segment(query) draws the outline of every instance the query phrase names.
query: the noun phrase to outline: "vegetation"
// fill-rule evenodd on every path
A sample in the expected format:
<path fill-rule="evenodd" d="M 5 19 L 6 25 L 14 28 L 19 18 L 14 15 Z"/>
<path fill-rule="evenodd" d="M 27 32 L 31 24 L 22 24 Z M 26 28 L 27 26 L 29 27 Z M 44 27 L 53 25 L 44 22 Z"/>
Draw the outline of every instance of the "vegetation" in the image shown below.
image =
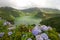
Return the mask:
<path fill-rule="evenodd" d="M 37 33 L 39 35 L 44 33 L 47 34 L 50 40 L 60 40 L 60 38 L 58 34 L 60 33 L 60 17 L 58 16 L 58 17 L 56 17 L 56 14 L 54 15 L 54 13 L 53 12 L 56 11 L 55 13 L 57 13 L 57 11 L 60 13 L 59 11 L 60 11 L 60 10 L 56 10 L 54 9 L 54 11 L 53 12 L 51 10 L 53 9 L 47 9 L 47 10 L 50 10 L 52 12 L 51 15 L 49 13 L 46 14 L 45 16 L 43 14 L 45 14 L 45 12 L 42 12 L 42 9 L 41 10 L 37 8 L 30 8 L 30 9 L 25 9 L 25 10 L 16 10 L 16 9 L 10 7 L 2 7 L 0 8 L 0 16 L 1 18 L 0 18 L 0 40 L 28 40 L 28 39 L 36 40 L 36 37 L 37 35 L 35 36 L 34 33 Z M 31 24 L 25 25 L 26 24 L 14 25 L 14 22 L 16 17 L 22 17 L 22 16 L 32 16 L 36 18 L 43 18 L 42 22 L 40 23 L 41 25 L 39 25 L 37 24 L 38 26 L 35 25 L 35 24 L 33 24 L 31 25 Z M 50 15 L 50 17 L 54 15 L 54 17 L 53 18 L 45 19 L 45 17 L 46 15 L 49 14 L 48 16 Z M 52 30 L 49 30 L 47 31 L 48 26 L 51 26 L 52 27 Z M 34 30 L 35 27 L 40 27 L 39 28 Z M 44 26 L 42 27 L 41 25 L 47 25 L 47 26 Z M 11 29 L 11 27 L 15 27 Z M 45 35 L 45 36 L 47 36 Z M 43 10 L 44 10 L 44 9 Z M 46 10 L 46 9 L 45 10 Z M 44 18 L 43 17 L 44 17 Z M 44 29 L 44 30 L 43 30 Z M 42 31 L 42 32 L 41 31 Z M 39 32 L 39 33 L 38 33 Z M 41 33 L 40 33 L 41 32 Z M 45 40 L 45 39 L 44 40 Z"/>
<path fill-rule="evenodd" d="M 52 18 L 41 21 L 43 22 L 40 23 L 48 26 L 49 25 L 54 28 L 56 28 L 57 31 L 60 32 L 60 17 L 54 17 Z"/>
<path fill-rule="evenodd" d="M 4 19 L 13 23 L 14 23 L 15 17 L 19 17 L 20 16 L 19 13 L 21 12 L 17 12 L 19 11 L 10 7 L 1 7 L 0 10 L 0 17 Z"/>
<path fill-rule="evenodd" d="M 0 40 L 27 40 L 28 38 L 31 38 L 32 40 L 36 40 L 36 37 L 32 34 L 32 30 L 35 27 L 34 24 L 33 25 L 28 25 L 27 27 L 26 25 L 22 25 L 22 24 L 18 26 L 16 26 L 16 29 L 14 29 L 13 31 L 12 30 L 8 30 L 8 28 L 9 26 L 7 27 L 7 25 L 5 26 L 6 29 L 3 28 L 3 25 L 2 28 L 4 31 L 1 30 L 1 32 L 0 32 Z M 60 40 L 57 32 L 55 30 L 49 30 L 49 31 L 46 31 L 46 33 L 48 34 L 50 40 L 51 39 L 51 40 Z M 3 37 L 1 37 L 1 32 L 4 32 L 4 34 Z M 0 27 L 1 28 L 1 27 Z M 7 29 L 7 30 L 6 30 Z M 7 30 L 8 30 L 8 31 Z M 9 33 L 10 32 L 10 33 Z"/>

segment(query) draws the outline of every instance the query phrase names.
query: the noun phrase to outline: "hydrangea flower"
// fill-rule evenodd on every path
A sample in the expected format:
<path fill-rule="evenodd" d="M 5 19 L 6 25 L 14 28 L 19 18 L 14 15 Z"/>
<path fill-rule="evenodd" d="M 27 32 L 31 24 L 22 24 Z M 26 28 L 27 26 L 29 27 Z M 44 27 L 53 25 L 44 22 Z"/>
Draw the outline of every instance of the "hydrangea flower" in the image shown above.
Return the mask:
<path fill-rule="evenodd" d="M 12 32 L 8 32 L 9 37 L 11 34 L 12 36 Z"/>
<path fill-rule="evenodd" d="M 37 35 L 36 38 L 36 40 L 42 40 L 44 39 L 40 36 L 42 35 Z"/>
<path fill-rule="evenodd" d="M 47 38 L 48 40 L 48 35 L 46 33 L 42 33 L 41 36 L 42 38 L 46 40 Z"/>
<path fill-rule="evenodd" d="M 39 34 L 39 31 L 37 30 L 32 30 L 33 35 L 35 35 L 35 36 Z"/>
<path fill-rule="evenodd" d="M 40 30 L 47 31 L 48 31 L 48 27 L 44 25 L 43 24 L 40 28 L 42 29 Z"/>
<path fill-rule="evenodd" d="M 10 25 L 12 23 L 5 21 L 3 25 Z"/>
<path fill-rule="evenodd" d="M 32 32 L 35 36 L 42 32 L 38 27 L 39 26 L 35 26 L 33 30 L 32 31 Z"/>
<path fill-rule="evenodd" d="M 49 40 L 51 39 L 47 39 L 45 40 Z"/>
<path fill-rule="evenodd" d="M 26 39 L 29 40 L 33 40 L 30 38 Z"/>
<path fill-rule="evenodd" d="M 5 33 L 3 32 L 1 32 L 0 35 L 0 37 L 3 37 Z"/>

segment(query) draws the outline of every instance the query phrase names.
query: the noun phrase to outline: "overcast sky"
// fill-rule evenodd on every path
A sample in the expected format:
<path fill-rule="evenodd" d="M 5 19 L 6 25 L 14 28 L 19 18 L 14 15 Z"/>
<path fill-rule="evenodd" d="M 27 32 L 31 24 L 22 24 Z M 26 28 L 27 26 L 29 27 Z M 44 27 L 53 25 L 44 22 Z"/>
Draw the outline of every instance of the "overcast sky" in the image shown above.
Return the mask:
<path fill-rule="evenodd" d="M 19 9 L 23 9 L 33 7 L 40 7 L 38 8 L 42 7 L 44 7 L 48 8 L 46 7 L 51 8 L 55 8 L 60 9 L 60 0 L 0 0 L 0 7 L 3 6 L 8 6 Z"/>

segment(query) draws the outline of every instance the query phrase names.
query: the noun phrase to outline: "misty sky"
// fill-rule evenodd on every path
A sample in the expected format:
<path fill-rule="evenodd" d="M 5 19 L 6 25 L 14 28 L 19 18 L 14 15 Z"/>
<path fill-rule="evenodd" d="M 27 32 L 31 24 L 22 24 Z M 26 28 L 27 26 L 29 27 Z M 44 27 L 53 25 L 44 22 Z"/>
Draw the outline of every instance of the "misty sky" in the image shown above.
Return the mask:
<path fill-rule="evenodd" d="M 38 8 L 43 7 L 46 8 L 44 7 L 48 8 L 46 7 L 51 8 L 55 8 L 60 9 L 60 0 L 0 0 L 0 7 L 3 6 L 14 7 L 12 8 L 23 9 L 33 7 L 40 7 Z"/>

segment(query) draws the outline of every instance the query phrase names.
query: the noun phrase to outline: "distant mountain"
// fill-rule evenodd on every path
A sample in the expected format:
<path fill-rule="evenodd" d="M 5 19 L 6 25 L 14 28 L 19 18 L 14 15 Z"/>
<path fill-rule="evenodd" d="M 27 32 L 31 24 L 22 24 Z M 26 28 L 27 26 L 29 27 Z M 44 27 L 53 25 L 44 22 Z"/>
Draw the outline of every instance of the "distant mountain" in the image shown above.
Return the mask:
<path fill-rule="evenodd" d="M 56 9 L 48 8 L 40 8 L 41 11 L 46 13 L 53 14 L 51 13 L 56 14 L 54 13 L 59 14 L 60 14 L 60 10 Z"/>
<path fill-rule="evenodd" d="M 23 13 L 24 14 L 28 15 L 26 14 L 34 16 L 38 18 L 44 17 L 45 18 L 49 17 L 48 18 L 55 16 L 53 17 L 58 16 L 60 16 L 60 10 L 56 9 L 48 8 L 42 8 L 32 7 L 34 8 L 29 8 L 27 9 L 21 10 Z"/>
<path fill-rule="evenodd" d="M 40 9 L 36 7 L 32 7 L 34 8 L 30 8 L 22 10 L 21 11 L 30 13 L 36 11 L 40 11 Z"/>
<path fill-rule="evenodd" d="M 1 7 L 0 10 L 0 16 L 4 18 L 11 16 L 11 15 L 15 17 L 18 17 L 22 15 L 22 16 L 27 15 L 28 16 L 29 15 L 39 17 L 46 17 L 47 19 L 47 17 L 60 16 L 60 10 L 56 9 L 48 8 L 39 8 L 35 7 L 22 10 L 18 10 L 10 7 Z"/>
<path fill-rule="evenodd" d="M 41 8 L 33 7 L 35 8 L 30 8 L 22 10 L 24 12 L 28 13 L 33 14 L 38 17 L 42 17 L 43 16 L 45 18 L 49 17 L 47 18 L 58 16 L 60 16 L 60 10 L 56 9 L 48 8 Z"/>
<path fill-rule="evenodd" d="M 56 9 L 48 8 L 42 8 L 32 7 L 34 8 L 30 8 L 22 10 L 24 12 L 28 12 L 28 13 L 36 11 L 42 11 L 43 12 L 52 14 L 53 13 L 60 13 L 60 10 Z"/>

